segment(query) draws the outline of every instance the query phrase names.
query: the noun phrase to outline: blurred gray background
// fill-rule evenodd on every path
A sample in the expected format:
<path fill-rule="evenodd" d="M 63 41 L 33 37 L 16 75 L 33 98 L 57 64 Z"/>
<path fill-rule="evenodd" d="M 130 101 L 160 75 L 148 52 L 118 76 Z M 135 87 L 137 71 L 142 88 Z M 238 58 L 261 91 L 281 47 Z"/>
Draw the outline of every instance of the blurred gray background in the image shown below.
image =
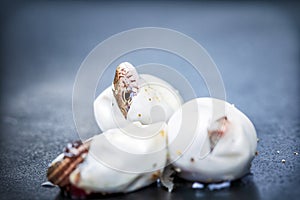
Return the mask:
<path fill-rule="evenodd" d="M 300 151 L 300 82 L 300 10 L 299 3 L 290 1 L 242 1 L 212 1 L 111 1 L 2 1 L 0 5 L 1 26 L 0 39 L 1 72 L 0 137 L 0 199 L 62 199 L 58 188 L 44 188 L 40 186 L 46 179 L 46 170 L 49 162 L 61 152 L 65 144 L 78 138 L 72 116 L 72 90 L 77 71 L 84 59 L 95 46 L 112 35 L 135 27 L 155 26 L 169 28 L 179 31 L 193 38 L 205 48 L 218 66 L 226 88 L 227 100 L 246 113 L 256 126 L 259 139 L 258 155 L 253 162 L 250 175 L 232 184 L 232 187 L 218 191 L 200 190 L 192 190 L 189 183 L 178 183 L 174 192 L 170 194 L 161 188 L 151 187 L 129 194 L 106 198 L 133 199 L 137 198 L 152 199 L 199 199 L 203 198 L 220 199 L 296 199 L 300 194 L 300 155 L 293 154 Z M 135 64 L 166 61 L 167 58 L 159 54 L 154 56 L 150 53 L 131 61 Z M 194 82 L 193 88 L 199 88 L 198 96 L 206 96 L 208 92 Z M 184 71 L 188 68 L 184 63 L 180 63 L 180 70 Z M 175 60 L 168 60 L 169 65 L 179 65 Z M 285 164 L 280 161 L 286 159 Z"/>

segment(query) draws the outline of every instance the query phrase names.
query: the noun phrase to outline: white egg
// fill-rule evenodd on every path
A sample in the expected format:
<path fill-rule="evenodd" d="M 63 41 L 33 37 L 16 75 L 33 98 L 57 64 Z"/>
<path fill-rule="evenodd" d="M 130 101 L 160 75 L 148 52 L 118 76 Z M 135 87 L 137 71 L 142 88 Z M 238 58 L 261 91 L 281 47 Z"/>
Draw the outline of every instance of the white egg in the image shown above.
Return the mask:
<path fill-rule="evenodd" d="M 211 98 L 198 98 L 185 103 L 170 119 L 168 123 L 168 141 L 170 157 L 171 161 L 176 161 L 172 164 L 181 171 L 178 175 L 183 178 L 192 181 L 206 182 L 206 183 L 232 180 L 240 178 L 248 173 L 250 169 L 250 164 L 255 155 L 257 143 L 257 138 L 255 128 L 249 119 L 240 111 L 232 105 L 224 101 Z"/>
<path fill-rule="evenodd" d="M 150 125 L 131 124 L 123 129 L 111 129 L 99 135 L 93 137 L 88 154 L 84 161 L 70 176 L 71 183 L 77 187 L 84 189 L 87 193 L 91 192 L 100 193 L 107 193 L 130 192 L 146 186 L 156 181 L 159 177 L 166 163 L 167 149 L 167 128 L 165 123 L 158 123 Z"/>
<path fill-rule="evenodd" d="M 138 121 L 145 125 L 161 121 L 167 121 L 174 112 L 179 109 L 182 103 L 182 99 L 178 91 L 171 86 L 170 84 L 163 80 L 154 76 L 146 74 L 140 74 L 140 86 L 139 91 L 136 96 L 134 96 L 129 110 L 127 115 L 127 119 L 123 116 L 113 95 L 112 87 L 109 87 L 102 92 L 97 98 L 94 103 L 94 114 L 98 125 L 102 131 L 118 127 L 123 127 L 127 125 L 132 122 Z"/>

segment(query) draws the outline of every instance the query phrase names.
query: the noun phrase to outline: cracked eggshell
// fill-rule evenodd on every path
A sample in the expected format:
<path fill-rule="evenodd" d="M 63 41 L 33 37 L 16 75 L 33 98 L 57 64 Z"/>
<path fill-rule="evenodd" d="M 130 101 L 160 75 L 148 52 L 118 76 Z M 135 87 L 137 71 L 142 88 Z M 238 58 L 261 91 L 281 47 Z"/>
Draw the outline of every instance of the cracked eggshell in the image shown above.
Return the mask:
<path fill-rule="evenodd" d="M 114 128 L 121 127 L 123 127 L 129 124 L 129 121 L 125 119 L 118 106 L 113 94 L 112 88 L 111 86 L 107 88 L 95 99 L 94 104 L 94 113 L 96 121 L 101 130 L 104 131 Z"/>
<path fill-rule="evenodd" d="M 155 123 L 161 121 L 167 121 L 175 111 L 179 109 L 182 103 L 182 99 L 178 91 L 173 88 L 170 84 L 154 76 L 146 74 L 142 74 L 141 77 L 141 85 L 137 96 L 133 97 L 132 103 L 130 108 L 128 112 L 127 118 L 132 122 L 137 121 L 141 122 L 143 124 L 148 124 Z"/>
<path fill-rule="evenodd" d="M 140 79 L 141 85 L 137 96 L 133 97 L 132 103 L 127 115 L 127 121 L 124 117 L 121 112 L 113 95 L 112 88 L 113 87 L 109 87 L 102 92 L 97 98 L 94 102 L 94 114 L 98 125 L 102 131 L 105 131 L 112 128 L 120 127 L 124 127 L 130 123 L 136 121 L 140 122 L 145 125 L 161 121 L 167 121 L 170 117 L 181 105 L 183 101 L 178 91 L 171 86 L 170 84 L 163 80 L 154 76 L 146 74 L 141 74 Z"/>
<path fill-rule="evenodd" d="M 224 101 L 212 98 L 198 98 L 185 103 L 170 119 L 168 123 L 168 132 L 170 155 L 171 160 L 177 160 L 172 164 L 181 170 L 178 176 L 191 181 L 198 181 L 207 183 L 232 180 L 240 178 L 248 173 L 250 169 L 250 164 L 255 155 L 257 143 L 257 138 L 255 128 L 249 119 L 240 111 L 232 105 Z M 177 137 L 181 138 L 184 134 L 186 138 L 192 138 L 186 149 L 176 149 L 181 145 L 171 145 L 175 141 Z M 182 116 L 187 116 L 198 124 L 189 124 L 191 120 L 184 120 Z M 208 136 L 212 133 L 216 134 L 213 138 Z M 195 128 L 187 128 L 179 129 L 182 127 L 190 127 Z"/>
<path fill-rule="evenodd" d="M 71 183 L 77 187 L 83 189 L 88 193 L 92 192 L 99 193 L 123 193 L 133 191 L 149 185 L 156 181 L 160 174 L 161 174 L 166 163 L 166 157 L 167 153 L 166 146 L 167 142 L 166 123 L 159 123 L 161 124 L 143 126 L 139 124 L 131 124 L 125 128 L 127 131 L 139 129 L 139 133 L 148 132 L 149 128 L 153 130 L 158 130 L 157 134 L 152 135 L 152 137 L 140 139 L 126 134 L 120 129 L 111 129 L 99 135 L 93 137 L 88 155 L 85 160 L 70 176 Z M 142 159 L 132 159 L 128 161 L 126 156 L 115 155 L 115 148 L 129 153 L 140 154 Z M 128 166 L 135 168 L 143 167 L 144 171 L 136 172 L 127 172 Z M 145 154 L 158 151 L 161 150 L 161 154 L 150 159 Z M 118 169 L 108 163 L 111 162 L 113 163 L 118 162 Z M 113 149 L 108 145 L 114 145 Z"/>

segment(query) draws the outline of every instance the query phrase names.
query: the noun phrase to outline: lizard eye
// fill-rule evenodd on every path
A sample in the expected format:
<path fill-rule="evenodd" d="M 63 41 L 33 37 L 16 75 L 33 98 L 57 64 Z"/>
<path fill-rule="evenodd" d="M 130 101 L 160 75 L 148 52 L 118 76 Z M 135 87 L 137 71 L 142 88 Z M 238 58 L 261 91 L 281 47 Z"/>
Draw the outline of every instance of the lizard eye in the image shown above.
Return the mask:
<path fill-rule="evenodd" d="M 126 102 L 130 103 L 131 101 L 131 91 L 127 91 L 123 92 L 123 96 L 122 94 L 123 98 L 123 101 Z"/>

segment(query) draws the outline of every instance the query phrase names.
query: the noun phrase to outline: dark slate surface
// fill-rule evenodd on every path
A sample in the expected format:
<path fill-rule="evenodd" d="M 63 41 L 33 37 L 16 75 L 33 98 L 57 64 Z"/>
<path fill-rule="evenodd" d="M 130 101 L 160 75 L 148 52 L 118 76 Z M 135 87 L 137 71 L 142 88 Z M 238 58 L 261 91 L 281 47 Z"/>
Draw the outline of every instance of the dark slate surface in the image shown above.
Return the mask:
<path fill-rule="evenodd" d="M 50 2 L 8 3 L 1 5 L 1 115 L 0 199 L 61 199 L 58 188 L 44 188 L 40 185 L 46 180 L 45 173 L 48 163 L 61 151 L 65 144 L 78 138 L 73 121 L 71 99 L 73 82 L 80 64 L 91 50 L 99 43 L 113 34 L 135 27 L 158 26 L 175 29 L 189 35 L 204 46 L 217 64 L 224 80 L 228 100 L 245 112 L 254 121 L 260 140 L 258 146 L 259 155 L 254 159 L 251 170 L 252 174 L 232 184 L 232 187 L 218 191 L 200 190 L 192 190 L 189 184 L 178 183 L 177 188 L 172 194 L 160 188 L 152 187 L 129 194 L 107 198 L 136 199 L 173 199 L 222 198 L 241 199 L 241 197 L 251 199 L 296 199 L 300 194 L 300 155 L 296 156 L 294 152 L 300 152 L 300 103 L 299 93 L 300 57 L 299 53 L 300 47 L 299 5 L 294 3 L 272 3 L 247 2 L 243 3 L 233 2 L 225 3 L 193 2 L 185 3 L 177 2 L 149 3 L 127 2 L 121 3 L 73 2 L 72 1 Z M 285 164 L 281 163 L 282 158 L 286 160 Z"/>

